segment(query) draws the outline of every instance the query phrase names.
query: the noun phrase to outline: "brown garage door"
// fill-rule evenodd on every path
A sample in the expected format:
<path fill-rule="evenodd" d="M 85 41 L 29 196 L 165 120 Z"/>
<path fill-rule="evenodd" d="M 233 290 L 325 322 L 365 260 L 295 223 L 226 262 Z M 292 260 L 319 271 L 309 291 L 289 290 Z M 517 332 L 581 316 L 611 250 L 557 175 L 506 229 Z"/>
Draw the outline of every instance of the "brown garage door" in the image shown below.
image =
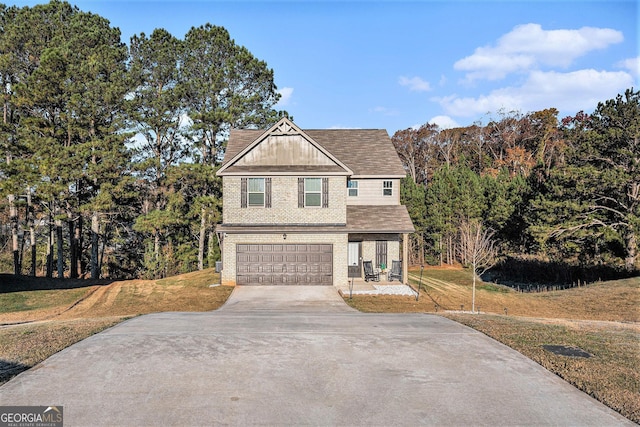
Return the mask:
<path fill-rule="evenodd" d="M 236 283 L 240 285 L 332 285 L 332 245 L 328 244 L 236 244 L 237 268 Z"/>

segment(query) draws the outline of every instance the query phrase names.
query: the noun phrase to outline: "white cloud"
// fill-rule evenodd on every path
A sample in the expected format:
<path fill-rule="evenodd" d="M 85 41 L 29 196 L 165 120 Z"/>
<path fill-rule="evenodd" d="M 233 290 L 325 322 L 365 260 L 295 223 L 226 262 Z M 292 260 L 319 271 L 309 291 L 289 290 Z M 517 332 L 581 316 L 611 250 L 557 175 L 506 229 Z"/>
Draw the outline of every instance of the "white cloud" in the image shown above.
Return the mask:
<path fill-rule="evenodd" d="M 613 44 L 622 42 L 624 38 L 622 33 L 613 29 L 603 28 L 585 27 L 575 30 L 562 29 L 558 30 L 543 30 L 539 24 L 531 23 L 514 27 L 512 31 L 499 38 L 495 46 L 478 47 L 473 54 L 457 61 L 454 65 L 454 70 L 467 71 L 466 78 L 470 82 L 479 79 L 498 80 L 513 72 L 524 71 L 535 69 L 541 66 L 562 67 L 568 67 L 575 59 L 595 50 L 603 49 Z"/>
<path fill-rule="evenodd" d="M 615 65 L 620 68 L 626 69 L 633 75 L 637 78 L 640 78 L 640 57 L 636 57 L 634 58 L 630 58 L 619 62 Z"/>
<path fill-rule="evenodd" d="M 288 87 L 284 87 L 278 91 L 280 93 L 281 97 L 277 104 L 275 105 L 278 107 L 283 107 L 288 106 L 291 100 L 293 92 L 294 92 L 294 88 Z"/>
<path fill-rule="evenodd" d="M 410 91 L 425 92 L 432 90 L 429 82 L 425 81 L 419 77 L 413 77 L 409 78 L 404 76 L 400 76 L 398 81 L 400 85 L 408 87 Z"/>
<path fill-rule="evenodd" d="M 450 129 L 460 127 L 460 124 L 450 117 L 445 115 L 438 115 L 429 120 L 428 123 L 437 125 L 441 129 Z"/>
<path fill-rule="evenodd" d="M 571 114 L 581 110 L 588 111 L 596 107 L 597 103 L 614 97 L 633 85 L 634 79 L 629 73 L 622 71 L 599 71 L 591 69 L 586 69 L 567 73 L 535 71 L 531 73 L 523 85 L 507 87 L 495 90 L 486 95 L 462 98 L 455 95 L 431 99 L 441 104 L 447 114 L 457 117 L 470 117 L 496 112 L 502 109 L 508 110 L 517 110 L 525 113 L 554 107 L 561 111 Z"/>

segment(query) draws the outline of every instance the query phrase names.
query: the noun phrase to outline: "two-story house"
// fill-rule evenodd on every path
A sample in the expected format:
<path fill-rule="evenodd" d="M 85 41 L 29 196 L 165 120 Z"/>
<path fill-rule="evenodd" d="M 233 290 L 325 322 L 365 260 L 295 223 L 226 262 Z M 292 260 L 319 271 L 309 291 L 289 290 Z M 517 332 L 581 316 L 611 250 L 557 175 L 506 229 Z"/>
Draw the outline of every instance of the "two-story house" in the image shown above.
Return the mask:
<path fill-rule="evenodd" d="M 362 260 L 390 266 L 393 260 L 407 259 L 407 238 L 414 228 L 405 206 L 400 204 L 400 179 L 406 175 L 386 130 L 302 130 L 286 117 L 267 130 L 231 130 L 223 163 L 217 173 L 223 180 L 223 222 L 216 228 L 220 239 L 223 265 L 221 281 L 226 285 L 346 285 L 350 277 L 362 277 Z M 403 262 L 403 283 L 407 281 L 407 263 Z"/>

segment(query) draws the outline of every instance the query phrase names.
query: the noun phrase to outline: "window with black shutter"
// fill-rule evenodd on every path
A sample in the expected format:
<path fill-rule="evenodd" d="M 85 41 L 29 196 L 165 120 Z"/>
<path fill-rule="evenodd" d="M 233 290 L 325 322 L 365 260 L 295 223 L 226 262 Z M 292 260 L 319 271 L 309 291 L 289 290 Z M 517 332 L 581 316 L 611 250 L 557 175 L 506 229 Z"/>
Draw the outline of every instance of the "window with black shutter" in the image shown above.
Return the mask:
<path fill-rule="evenodd" d="M 241 208 L 252 207 L 264 207 L 271 208 L 271 178 L 241 178 Z"/>

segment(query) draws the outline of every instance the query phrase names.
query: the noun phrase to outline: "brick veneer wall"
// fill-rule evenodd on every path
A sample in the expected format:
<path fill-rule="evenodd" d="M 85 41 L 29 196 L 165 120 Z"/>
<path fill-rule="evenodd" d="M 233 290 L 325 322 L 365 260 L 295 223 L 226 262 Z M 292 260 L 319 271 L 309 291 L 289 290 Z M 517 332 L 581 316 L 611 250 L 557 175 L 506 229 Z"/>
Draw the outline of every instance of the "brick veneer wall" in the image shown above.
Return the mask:
<path fill-rule="evenodd" d="M 346 224 L 346 177 L 342 176 L 334 177 L 329 177 L 329 208 L 314 207 L 298 208 L 298 185 L 296 176 L 272 176 L 272 208 L 254 207 L 241 208 L 241 177 L 231 176 L 224 176 L 223 181 L 223 223 L 230 224 Z"/>

